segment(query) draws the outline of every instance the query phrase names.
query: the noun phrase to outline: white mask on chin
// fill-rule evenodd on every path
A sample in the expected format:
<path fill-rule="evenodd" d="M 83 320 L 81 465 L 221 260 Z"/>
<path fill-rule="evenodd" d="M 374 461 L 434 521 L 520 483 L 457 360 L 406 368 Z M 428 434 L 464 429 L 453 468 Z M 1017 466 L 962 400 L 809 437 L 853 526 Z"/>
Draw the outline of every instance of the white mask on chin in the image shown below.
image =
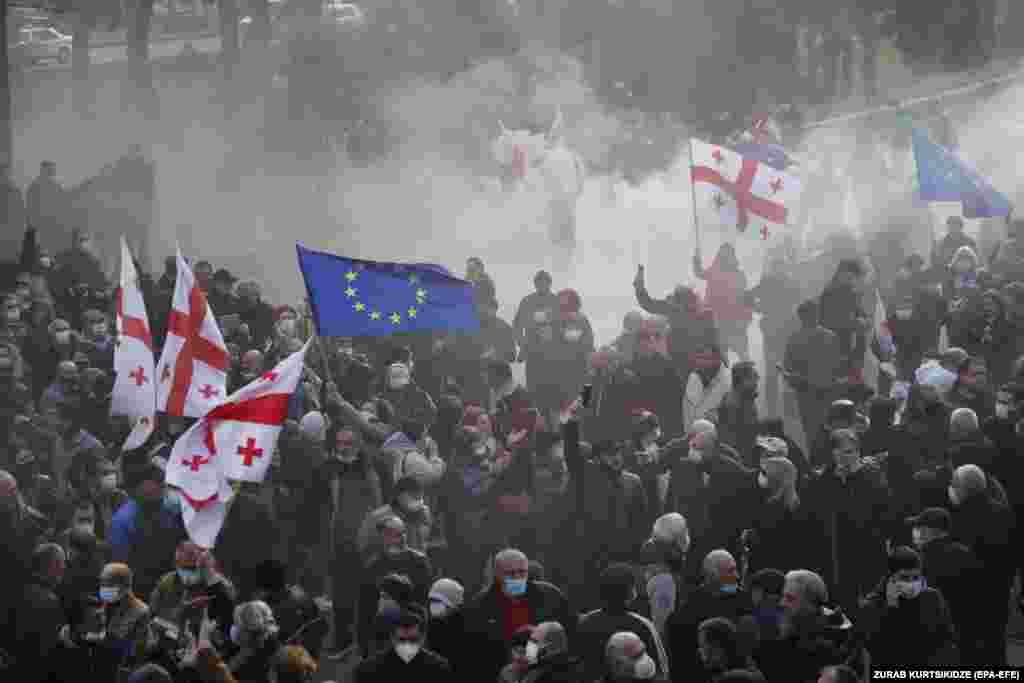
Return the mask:
<path fill-rule="evenodd" d="M 397 655 L 407 664 L 415 658 L 421 648 L 420 644 L 403 641 L 395 644 L 394 648 Z"/>

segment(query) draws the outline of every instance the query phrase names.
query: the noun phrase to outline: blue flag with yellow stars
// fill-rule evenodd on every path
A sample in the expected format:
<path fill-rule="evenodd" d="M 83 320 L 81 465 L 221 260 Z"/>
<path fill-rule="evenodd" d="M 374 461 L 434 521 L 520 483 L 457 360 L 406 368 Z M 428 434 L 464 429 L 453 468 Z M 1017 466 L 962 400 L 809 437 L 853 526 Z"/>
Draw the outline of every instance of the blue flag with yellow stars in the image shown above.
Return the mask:
<path fill-rule="evenodd" d="M 401 332 L 432 331 L 478 331 L 480 324 L 475 305 L 472 284 L 452 276 L 444 267 L 428 264 L 404 264 L 359 260 L 307 249 L 297 244 L 297 253 L 318 334 L 322 336 L 386 336 Z"/>
<path fill-rule="evenodd" d="M 932 141 L 922 129 L 915 127 L 912 134 L 914 155 L 917 167 L 919 192 L 922 199 L 931 202 L 959 202 L 963 205 L 963 217 L 972 219 L 1008 216 L 1012 210 L 1011 202 L 995 189 L 973 169 L 948 150 Z"/>

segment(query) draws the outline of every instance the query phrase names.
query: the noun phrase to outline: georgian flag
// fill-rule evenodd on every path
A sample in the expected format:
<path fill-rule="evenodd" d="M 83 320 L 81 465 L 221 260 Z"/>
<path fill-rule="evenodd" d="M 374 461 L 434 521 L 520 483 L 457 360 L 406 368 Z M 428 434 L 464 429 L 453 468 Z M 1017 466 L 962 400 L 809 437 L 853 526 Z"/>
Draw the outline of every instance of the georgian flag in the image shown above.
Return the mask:
<path fill-rule="evenodd" d="M 153 344 L 146 310 L 132 256 L 124 237 L 121 236 L 121 263 L 120 286 L 117 298 L 116 322 L 117 338 L 114 355 L 115 380 L 111 402 L 111 414 L 134 418 L 133 428 L 123 446 L 123 450 L 130 451 L 142 446 L 153 432 L 155 419 L 156 397 Z"/>
<path fill-rule="evenodd" d="M 209 547 L 196 537 L 201 536 L 204 541 L 215 540 L 223 521 L 231 495 L 231 482 L 262 482 L 270 465 L 276 443 L 288 413 L 288 403 L 302 376 L 309 341 L 302 349 L 283 360 L 273 369 L 239 390 L 226 401 L 209 412 L 180 437 L 173 447 L 166 471 L 166 482 L 179 490 L 183 503 L 183 518 L 190 535 L 197 544 Z"/>
<path fill-rule="evenodd" d="M 773 168 L 752 158 L 744 157 L 729 148 L 691 139 L 691 176 L 698 215 L 711 216 L 714 223 L 720 223 L 724 226 L 733 226 L 740 235 L 768 240 L 774 231 L 768 224 L 785 225 L 800 198 L 801 186 L 799 178 Z"/>
<path fill-rule="evenodd" d="M 200 418 L 225 399 L 229 356 L 222 335 L 205 295 L 195 281 L 194 275 L 179 249 L 177 253 L 177 275 L 172 307 L 168 317 L 167 332 L 161 357 L 157 367 L 157 409 L 169 415 Z"/>

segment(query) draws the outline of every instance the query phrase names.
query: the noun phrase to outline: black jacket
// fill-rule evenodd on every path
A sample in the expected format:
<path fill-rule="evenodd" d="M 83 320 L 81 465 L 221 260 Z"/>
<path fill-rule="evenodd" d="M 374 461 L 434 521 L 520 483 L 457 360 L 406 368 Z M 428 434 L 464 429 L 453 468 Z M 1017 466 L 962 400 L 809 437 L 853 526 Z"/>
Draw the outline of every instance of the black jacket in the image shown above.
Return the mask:
<path fill-rule="evenodd" d="M 58 634 L 63 625 L 68 622 L 59 597 L 50 585 L 41 578 L 33 578 L 26 586 L 21 600 L 7 621 L 14 635 L 7 649 L 15 658 L 14 674 L 8 680 L 29 683 L 48 680 L 56 670 L 55 656 L 59 650 Z"/>
<path fill-rule="evenodd" d="M 541 660 L 529 668 L 522 679 L 523 683 L 583 683 L 583 666 L 580 660 L 567 652 L 556 654 Z"/>
<path fill-rule="evenodd" d="M 427 645 L 432 652 L 447 660 L 456 679 L 469 683 L 470 679 L 465 676 L 467 668 L 472 661 L 474 656 L 473 652 L 465 647 L 466 629 L 466 619 L 465 612 L 459 609 L 439 619 L 431 618 L 427 635 Z"/>
<path fill-rule="evenodd" d="M 661 639 L 653 623 L 648 619 L 636 613 L 624 610 L 598 609 L 581 616 L 573 649 L 581 656 L 586 681 L 597 681 L 606 669 L 605 648 L 610 637 L 619 632 L 633 632 L 643 641 L 647 652 L 654 660 L 657 666 L 657 675 L 667 676 L 669 671 L 667 654 Z"/>
<path fill-rule="evenodd" d="M 869 598 L 869 604 L 861 613 L 859 627 L 864 628 L 868 636 L 867 647 L 872 659 L 872 665 L 883 668 L 936 666 L 956 664 L 958 659 L 954 642 L 954 629 L 946 603 L 941 593 L 933 588 L 927 588 L 915 599 L 900 599 L 897 607 L 887 606 L 884 581 L 876 593 Z"/>
<path fill-rule="evenodd" d="M 360 663 L 353 672 L 353 683 L 393 683 L 399 681 L 435 681 L 442 683 L 453 680 L 451 668 L 447 660 L 430 650 L 422 649 L 408 664 L 399 657 L 392 648 Z"/>
<path fill-rule="evenodd" d="M 470 664 L 472 681 L 495 681 L 507 660 L 507 647 L 504 636 L 503 609 L 503 596 L 499 593 L 500 588 L 495 584 L 475 598 L 466 609 L 466 649 L 474 654 Z M 536 625 L 548 621 L 557 621 L 565 628 L 571 644 L 576 624 L 575 615 L 571 614 L 568 602 L 560 590 L 550 583 L 530 580 L 528 584 L 525 599 L 529 607 L 530 617 L 528 623 Z"/>
<path fill-rule="evenodd" d="M 744 591 L 733 593 L 723 593 L 715 586 L 705 586 L 691 593 L 686 601 L 677 607 L 676 611 L 669 618 L 666 625 L 666 638 L 672 664 L 671 679 L 678 683 L 700 679 L 706 672 L 698 657 L 697 646 L 697 634 L 699 626 L 706 619 L 724 617 L 737 624 L 741 618 L 752 614 L 753 606 L 749 594 Z"/>
<path fill-rule="evenodd" d="M 386 554 L 378 555 L 363 571 L 360 591 L 357 604 L 357 637 L 364 652 L 369 652 L 369 648 L 381 626 L 377 618 L 377 608 L 380 597 L 377 582 L 385 576 L 392 573 L 406 576 L 413 584 L 413 599 L 421 605 L 427 605 L 430 587 L 434 577 L 433 569 L 429 560 L 423 553 L 407 548 L 400 554 L 394 556 Z"/>
<path fill-rule="evenodd" d="M 983 611 L 977 609 L 973 597 L 973 588 L 979 577 L 980 566 L 974 553 L 966 546 L 947 536 L 930 541 L 921 548 L 925 577 L 930 587 L 939 590 L 947 602 L 953 623 L 959 636 L 972 629 L 975 620 L 985 618 Z"/>

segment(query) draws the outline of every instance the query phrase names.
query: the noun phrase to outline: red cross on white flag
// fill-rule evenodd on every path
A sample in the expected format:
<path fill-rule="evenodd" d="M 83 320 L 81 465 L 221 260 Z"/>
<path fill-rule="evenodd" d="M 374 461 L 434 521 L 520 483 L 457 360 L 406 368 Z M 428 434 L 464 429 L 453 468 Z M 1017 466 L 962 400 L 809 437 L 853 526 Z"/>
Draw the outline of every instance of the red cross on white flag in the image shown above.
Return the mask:
<path fill-rule="evenodd" d="M 211 410 L 182 435 L 174 445 L 166 470 L 166 482 L 180 490 L 183 501 L 183 516 L 191 538 L 199 544 L 209 548 L 210 533 L 214 540 L 224 519 L 219 510 L 226 516 L 226 506 L 222 505 L 231 492 L 230 482 L 262 482 L 270 465 L 277 440 L 288 414 L 288 404 L 301 379 L 306 351 L 309 346 L 308 342 L 302 349 L 283 360 L 270 372 L 243 387 L 221 404 Z"/>
<path fill-rule="evenodd" d="M 799 178 L 772 168 L 755 160 L 742 157 L 731 149 L 691 139 L 692 162 L 691 177 L 693 183 L 697 214 L 712 215 L 713 223 L 734 226 L 739 233 L 766 241 L 775 229 L 766 224 L 782 225 L 786 223 L 799 201 L 801 186 Z"/>
<path fill-rule="evenodd" d="M 222 335 L 205 295 L 195 281 L 194 275 L 179 250 L 177 254 L 177 275 L 172 308 L 168 318 L 168 329 L 159 365 L 161 372 L 157 388 L 157 409 L 171 415 L 198 418 L 222 402 L 226 393 L 227 373 L 229 357 Z"/>
<path fill-rule="evenodd" d="M 156 395 L 153 347 L 144 300 L 138 285 L 138 277 L 128 245 L 122 236 L 121 241 L 121 265 L 120 286 L 117 296 L 116 320 L 118 339 L 114 354 L 115 381 L 111 401 L 111 414 L 134 418 L 133 428 L 122 448 L 127 451 L 141 447 L 152 433 L 156 406 Z"/>

